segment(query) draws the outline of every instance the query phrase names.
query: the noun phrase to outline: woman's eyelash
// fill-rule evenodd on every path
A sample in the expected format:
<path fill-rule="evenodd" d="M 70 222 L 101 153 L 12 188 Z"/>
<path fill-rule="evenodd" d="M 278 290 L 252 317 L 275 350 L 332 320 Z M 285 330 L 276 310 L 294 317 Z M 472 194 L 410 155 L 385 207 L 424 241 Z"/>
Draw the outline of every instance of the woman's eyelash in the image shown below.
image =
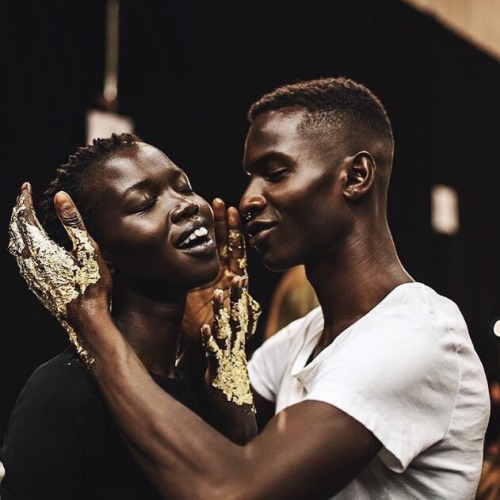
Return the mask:
<path fill-rule="evenodd" d="M 156 204 L 157 198 L 150 198 L 142 203 L 137 207 L 137 211 L 139 212 L 143 212 L 147 210 Z"/>

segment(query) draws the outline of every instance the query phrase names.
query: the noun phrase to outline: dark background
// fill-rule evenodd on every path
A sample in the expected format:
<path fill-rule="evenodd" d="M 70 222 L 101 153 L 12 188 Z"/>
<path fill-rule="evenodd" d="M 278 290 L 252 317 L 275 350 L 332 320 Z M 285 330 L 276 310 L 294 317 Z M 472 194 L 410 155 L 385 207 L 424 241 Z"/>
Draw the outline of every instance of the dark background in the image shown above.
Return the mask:
<path fill-rule="evenodd" d="M 350 76 L 366 84 L 383 100 L 394 124 L 396 140 L 395 167 L 389 203 L 390 222 L 403 264 L 416 280 L 423 281 L 456 301 L 463 311 L 476 348 L 491 376 L 498 376 L 498 342 L 491 332 L 492 321 L 500 314 L 499 249 L 497 175 L 499 166 L 500 64 L 432 20 L 397 0 L 362 0 L 297 2 L 241 0 L 211 2 L 121 1 L 119 111 L 135 120 L 135 131 L 145 140 L 159 147 L 188 172 L 196 191 L 208 199 L 218 196 L 235 205 L 246 183 L 241 168 L 242 147 L 247 126 L 245 113 L 252 100 L 281 83 L 319 76 Z M 103 83 L 105 24 L 105 1 L 89 0 L 85 2 L 0 0 L 0 161 L 1 165 L 0 230 L 2 330 L 0 334 L 0 443 L 14 401 L 32 370 L 67 346 L 65 333 L 28 290 L 7 250 L 9 215 L 22 181 L 32 182 L 36 202 L 59 164 L 85 140 L 85 111 L 96 107 Z M 430 226 L 430 188 L 437 182 L 453 186 L 459 194 L 461 230 L 453 237 L 434 233 Z M 264 269 L 256 253 L 250 251 L 251 292 L 266 309 L 279 275 Z"/>

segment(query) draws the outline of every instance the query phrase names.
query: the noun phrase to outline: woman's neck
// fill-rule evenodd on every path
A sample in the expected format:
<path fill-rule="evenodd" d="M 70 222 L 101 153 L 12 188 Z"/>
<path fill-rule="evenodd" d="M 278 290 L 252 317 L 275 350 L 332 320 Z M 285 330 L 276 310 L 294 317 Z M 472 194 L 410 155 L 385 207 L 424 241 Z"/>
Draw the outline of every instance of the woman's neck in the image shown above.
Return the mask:
<path fill-rule="evenodd" d="M 158 301 L 143 297 L 139 299 L 135 296 L 134 300 L 113 300 L 112 315 L 116 325 L 149 371 L 165 377 L 173 377 L 179 346 L 183 316 L 185 307 L 185 299 L 177 301 Z"/>

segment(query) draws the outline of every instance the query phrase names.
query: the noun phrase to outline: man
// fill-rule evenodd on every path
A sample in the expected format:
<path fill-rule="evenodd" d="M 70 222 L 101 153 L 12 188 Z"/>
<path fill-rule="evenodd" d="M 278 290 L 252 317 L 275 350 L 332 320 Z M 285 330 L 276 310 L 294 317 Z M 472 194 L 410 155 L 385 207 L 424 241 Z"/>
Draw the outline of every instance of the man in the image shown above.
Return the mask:
<path fill-rule="evenodd" d="M 394 147 L 391 125 L 380 100 L 363 85 L 345 78 L 326 78 L 280 87 L 252 105 L 243 163 L 250 182 L 240 202 L 251 247 L 256 247 L 268 268 L 278 272 L 303 263 L 321 305 L 273 336 L 254 353 L 249 369 L 261 432 L 245 446 L 234 445 L 154 386 L 147 372 L 111 322 L 100 294 L 96 300 L 88 292 L 82 300 L 96 306 L 79 309 L 79 331 L 96 360 L 92 370 L 107 402 L 143 467 L 166 498 L 284 498 L 401 499 L 412 498 L 473 499 L 481 470 L 484 437 L 489 414 L 488 389 L 483 367 L 472 345 L 464 319 L 455 304 L 423 284 L 415 282 L 400 263 L 387 222 L 386 207 Z M 62 192 L 55 200 L 63 224 L 84 229 L 71 199 Z"/>

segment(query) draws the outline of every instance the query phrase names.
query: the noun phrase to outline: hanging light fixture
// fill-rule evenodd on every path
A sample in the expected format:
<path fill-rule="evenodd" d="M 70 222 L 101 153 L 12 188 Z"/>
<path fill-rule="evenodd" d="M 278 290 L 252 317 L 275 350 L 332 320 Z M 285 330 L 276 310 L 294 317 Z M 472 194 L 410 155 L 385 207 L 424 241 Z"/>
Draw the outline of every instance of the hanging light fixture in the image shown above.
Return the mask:
<path fill-rule="evenodd" d="M 131 118 L 118 113 L 118 77 L 119 55 L 119 0 L 107 0 L 106 11 L 106 29 L 105 62 L 103 89 L 102 95 L 100 97 L 100 105 L 103 109 L 92 109 L 88 110 L 86 116 L 87 139 L 87 144 L 91 143 L 94 138 L 103 137 L 108 137 L 113 133 L 133 132 L 134 124 Z"/>

